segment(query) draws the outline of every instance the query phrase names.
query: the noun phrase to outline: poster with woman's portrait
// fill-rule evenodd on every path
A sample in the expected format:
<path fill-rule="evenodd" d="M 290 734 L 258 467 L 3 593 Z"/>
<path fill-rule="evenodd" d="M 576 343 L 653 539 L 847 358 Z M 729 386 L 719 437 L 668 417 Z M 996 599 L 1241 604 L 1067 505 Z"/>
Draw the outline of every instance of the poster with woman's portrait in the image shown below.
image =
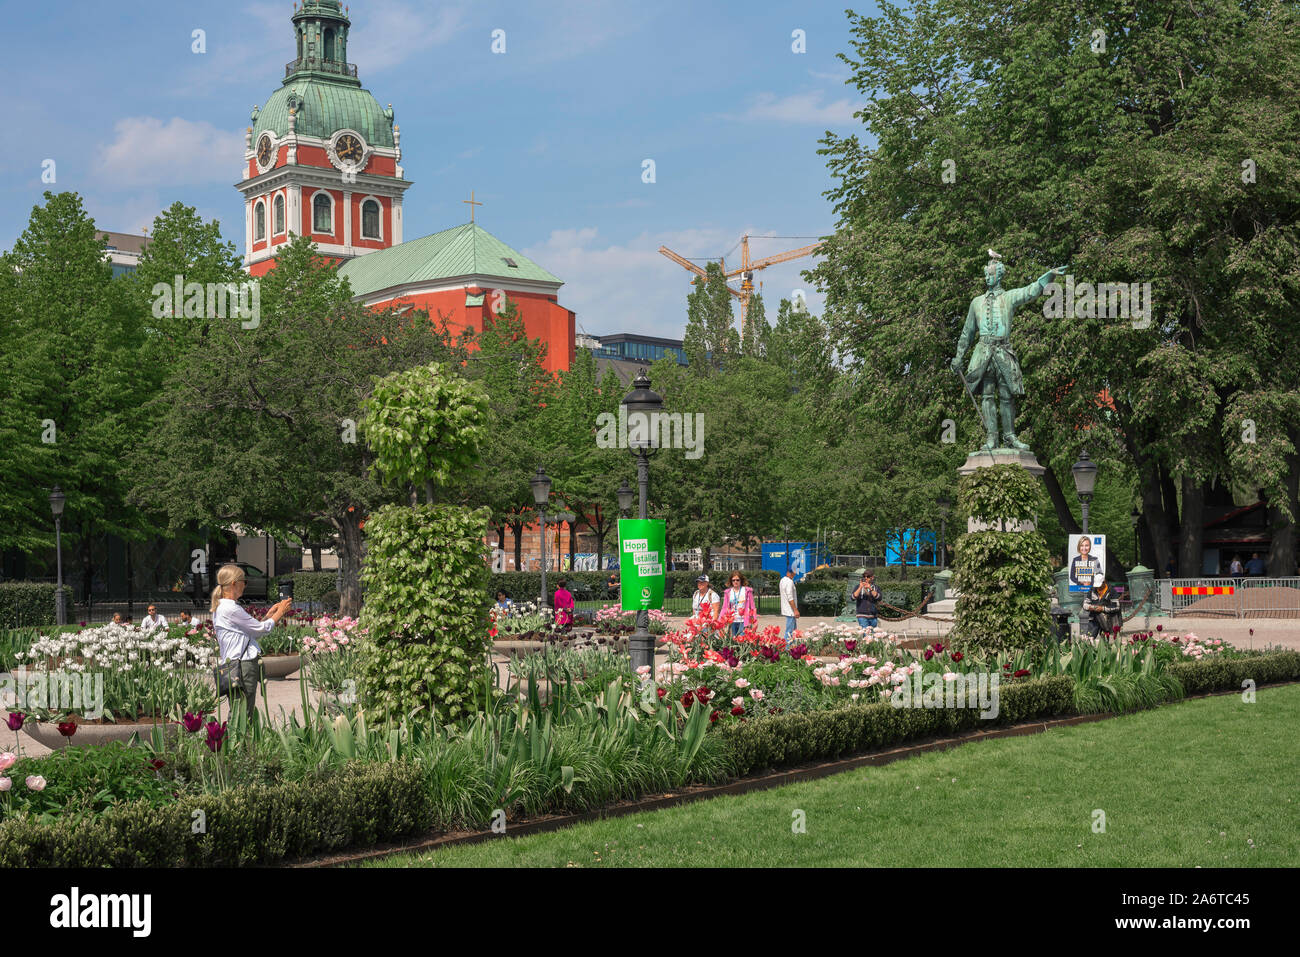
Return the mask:
<path fill-rule="evenodd" d="M 1069 592 L 1087 592 L 1094 583 L 1094 576 L 1105 576 L 1105 535 L 1069 535 Z"/>

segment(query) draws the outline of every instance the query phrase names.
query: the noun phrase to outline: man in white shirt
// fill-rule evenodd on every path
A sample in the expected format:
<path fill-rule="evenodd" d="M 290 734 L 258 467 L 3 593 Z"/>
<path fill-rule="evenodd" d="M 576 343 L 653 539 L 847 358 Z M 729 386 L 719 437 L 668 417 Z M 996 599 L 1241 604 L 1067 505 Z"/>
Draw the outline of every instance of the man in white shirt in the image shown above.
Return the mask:
<path fill-rule="evenodd" d="M 795 571 L 792 567 L 787 569 L 786 575 L 782 577 L 779 588 L 780 596 L 781 612 L 785 619 L 785 631 L 783 636 L 788 643 L 796 630 L 799 614 L 797 606 L 797 594 L 794 581 Z"/>
<path fill-rule="evenodd" d="M 166 628 L 168 624 L 166 618 L 157 612 L 156 606 L 150 605 L 148 608 L 148 614 L 142 621 L 141 627 L 144 632 L 148 632 L 158 628 Z"/>
<path fill-rule="evenodd" d="M 720 607 L 720 596 L 710 588 L 708 575 L 701 575 L 697 580 L 697 590 L 692 597 L 693 617 L 698 617 L 701 612 L 701 607 L 706 604 L 710 607 L 710 614 L 715 615 Z"/>

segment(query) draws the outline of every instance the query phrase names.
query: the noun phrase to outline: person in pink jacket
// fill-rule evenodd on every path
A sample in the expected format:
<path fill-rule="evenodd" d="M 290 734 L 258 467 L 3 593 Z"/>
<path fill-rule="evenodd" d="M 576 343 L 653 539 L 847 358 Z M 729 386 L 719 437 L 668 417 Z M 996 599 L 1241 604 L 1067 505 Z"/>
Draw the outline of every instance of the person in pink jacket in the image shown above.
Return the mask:
<path fill-rule="evenodd" d="M 724 592 L 722 609 L 723 613 L 731 612 L 735 616 L 729 626 L 729 634 L 734 637 L 740 635 L 744 629 L 755 627 L 758 618 L 753 591 L 744 576 L 735 571 L 732 575 L 728 585 Z"/>
<path fill-rule="evenodd" d="M 565 627 L 573 623 L 573 610 L 575 606 L 573 595 L 567 589 L 565 580 L 560 578 L 553 602 L 555 625 Z"/>

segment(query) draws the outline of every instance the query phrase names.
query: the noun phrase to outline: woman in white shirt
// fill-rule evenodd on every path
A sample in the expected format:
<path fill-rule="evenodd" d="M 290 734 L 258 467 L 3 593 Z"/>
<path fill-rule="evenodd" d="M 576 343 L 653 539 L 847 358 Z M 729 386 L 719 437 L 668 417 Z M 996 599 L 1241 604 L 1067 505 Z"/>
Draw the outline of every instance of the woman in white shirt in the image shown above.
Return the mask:
<path fill-rule="evenodd" d="M 261 649 L 256 637 L 269 633 L 289 610 L 292 600 L 287 598 L 272 606 L 266 618 L 259 621 L 236 603 L 246 588 L 244 572 L 238 565 L 228 564 L 220 568 L 212 595 L 211 607 L 213 626 L 218 641 L 220 661 L 240 660 L 238 680 L 232 682 L 231 706 L 235 687 L 243 691 L 249 718 L 255 717 L 255 697 L 260 678 L 260 663 Z"/>

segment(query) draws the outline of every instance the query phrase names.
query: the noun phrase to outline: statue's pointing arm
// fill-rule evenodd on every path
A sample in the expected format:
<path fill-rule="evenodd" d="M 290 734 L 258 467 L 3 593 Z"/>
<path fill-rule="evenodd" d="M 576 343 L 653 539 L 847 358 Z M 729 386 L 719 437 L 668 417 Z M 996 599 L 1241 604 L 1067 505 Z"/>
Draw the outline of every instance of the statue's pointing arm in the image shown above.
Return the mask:
<path fill-rule="evenodd" d="M 1029 285 L 1012 290 L 1007 295 L 1013 310 L 1023 304 L 1042 295 L 1046 286 L 1053 282 L 1066 271 L 1067 267 L 1063 266 L 1051 269 Z"/>

